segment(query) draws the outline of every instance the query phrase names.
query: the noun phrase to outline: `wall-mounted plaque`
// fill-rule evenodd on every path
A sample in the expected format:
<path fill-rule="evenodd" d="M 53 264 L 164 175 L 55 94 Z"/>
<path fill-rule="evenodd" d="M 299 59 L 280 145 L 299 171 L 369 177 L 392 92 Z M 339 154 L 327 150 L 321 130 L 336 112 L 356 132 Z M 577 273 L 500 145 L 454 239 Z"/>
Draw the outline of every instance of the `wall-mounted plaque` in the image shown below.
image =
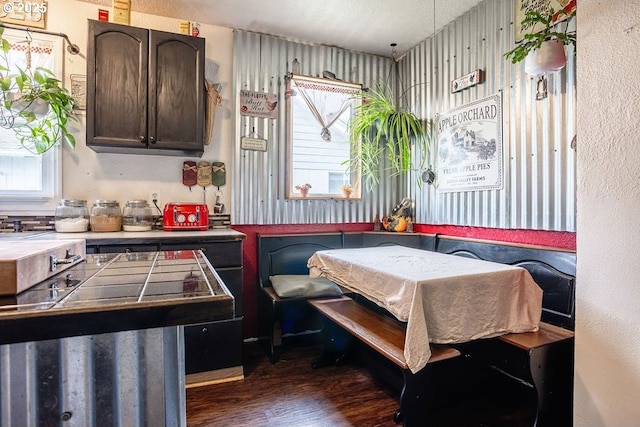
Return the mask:
<path fill-rule="evenodd" d="M 243 116 L 249 116 L 273 119 L 278 118 L 278 95 L 274 93 L 266 93 L 244 90 L 240 90 L 240 114 Z"/>
<path fill-rule="evenodd" d="M 480 83 L 481 77 L 481 70 L 479 69 L 474 71 L 456 79 L 451 81 L 451 85 L 450 89 L 451 93 L 454 93 L 469 87 L 474 86 Z"/>
<path fill-rule="evenodd" d="M 248 137 L 241 137 L 241 149 L 247 150 L 262 151 L 267 151 L 267 139 Z"/>

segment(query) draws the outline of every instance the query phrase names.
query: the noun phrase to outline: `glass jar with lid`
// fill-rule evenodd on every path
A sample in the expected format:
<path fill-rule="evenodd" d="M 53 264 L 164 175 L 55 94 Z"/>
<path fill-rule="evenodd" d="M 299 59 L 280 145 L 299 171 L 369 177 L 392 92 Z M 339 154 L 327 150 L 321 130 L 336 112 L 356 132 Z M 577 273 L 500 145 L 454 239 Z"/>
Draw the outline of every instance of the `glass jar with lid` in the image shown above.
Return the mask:
<path fill-rule="evenodd" d="M 153 211 L 146 200 L 128 200 L 125 206 L 123 214 L 123 231 L 149 231 L 152 229 L 153 221 Z"/>
<path fill-rule="evenodd" d="M 114 200 L 96 200 L 91 210 L 90 221 L 91 230 L 95 232 L 111 232 L 120 231 L 122 227 L 122 212 L 118 202 Z"/>
<path fill-rule="evenodd" d="M 62 199 L 56 208 L 55 215 L 55 228 L 56 232 L 84 232 L 88 231 L 89 221 L 89 212 L 86 200 Z"/>

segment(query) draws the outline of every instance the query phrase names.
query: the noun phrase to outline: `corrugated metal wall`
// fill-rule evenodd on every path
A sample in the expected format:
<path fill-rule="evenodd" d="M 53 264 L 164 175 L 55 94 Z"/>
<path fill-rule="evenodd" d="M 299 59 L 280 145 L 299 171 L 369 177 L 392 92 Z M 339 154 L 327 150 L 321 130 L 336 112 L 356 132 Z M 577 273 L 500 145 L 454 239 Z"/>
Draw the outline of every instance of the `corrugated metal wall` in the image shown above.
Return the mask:
<path fill-rule="evenodd" d="M 402 198 L 398 193 L 403 181 L 395 177 L 384 177 L 380 186 L 372 193 L 366 193 L 362 200 L 315 199 L 291 200 L 285 198 L 286 144 L 284 78 L 291 69 L 291 62 L 297 58 L 301 65 L 301 74 L 318 77 L 326 70 L 331 71 L 339 79 L 368 87 L 378 82 L 387 81 L 393 63 L 392 59 L 348 51 L 339 48 L 298 43 L 252 32 L 234 31 L 234 111 L 238 111 L 239 91 L 244 90 L 279 94 L 279 119 L 265 119 L 238 115 L 233 142 L 233 172 L 232 216 L 234 224 L 294 224 L 367 222 L 372 220 L 376 214 L 381 215 L 388 210 L 390 204 Z M 239 141 L 244 135 L 267 139 L 267 151 L 241 150 Z"/>
<path fill-rule="evenodd" d="M 184 369 L 183 328 L 176 326 L 132 331 L 128 331 L 4 345 L 0 345 L 0 426 L 43 427 L 52 426 L 83 427 L 125 426 L 132 427 L 186 427 L 186 399 Z"/>
<path fill-rule="evenodd" d="M 575 231 L 575 150 L 571 148 L 571 142 L 576 132 L 576 81 L 575 56 L 572 47 L 567 47 L 568 64 L 564 70 L 548 75 L 548 98 L 536 101 L 536 80 L 525 73 L 523 63 L 513 65 L 501 55 L 513 48 L 514 30 L 513 0 L 487 0 L 465 14 L 411 51 L 400 60 L 401 82 L 411 88 L 416 111 L 421 117 L 435 118 L 438 114 L 494 94 L 501 94 L 503 105 L 503 189 L 446 193 L 439 193 L 431 186 L 416 187 L 414 176 L 408 180 L 416 205 L 417 223 L 466 225 L 488 227 Z M 482 69 L 485 82 L 451 95 L 449 82 L 476 69 Z M 575 30 L 575 18 L 568 27 Z"/>
<path fill-rule="evenodd" d="M 513 65 L 501 55 L 514 46 L 513 0 L 487 0 L 451 23 L 433 37 L 415 47 L 399 61 L 400 78 L 398 87 L 409 91 L 416 112 L 421 117 L 435 119 L 436 115 L 490 95 L 501 94 L 503 102 L 503 189 L 446 193 L 438 193 L 431 185 L 416 185 L 419 172 L 407 178 L 383 177 L 381 186 L 371 193 L 365 193 L 363 200 L 285 200 L 285 110 L 281 107 L 278 120 L 240 117 L 235 126 L 233 164 L 232 218 L 235 224 L 279 224 L 334 223 L 370 221 L 377 214 L 385 214 L 403 197 L 408 195 L 416 202 L 416 223 L 449 224 L 488 227 L 575 231 L 575 151 L 570 147 L 575 131 L 576 103 L 575 56 L 572 48 L 567 47 L 568 63 L 566 69 L 548 76 L 548 98 L 536 102 L 535 79 L 524 73 L 523 64 Z M 301 74 L 321 77 L 323 69 L 331 71 L 340 79 L 369 86 L 389 79 L 392 59 L 357 53 L 331 47 L 302 44 L 253 33 L 236 31 L 234 35 L 234 112 L 238 107 L 240 89 L 279 94 L 279 105 L 284 106 L 284 77 L 295 57 L 301 62 Z M 476 69 L 483 70 L 484 82 L 454 94 L 449 93 L 450 81 Z M 267 152 L 240 150 L 240 137 L 249 135 L 267 139 Z M 575 27 L 575 18 L 569 25 Z"/>

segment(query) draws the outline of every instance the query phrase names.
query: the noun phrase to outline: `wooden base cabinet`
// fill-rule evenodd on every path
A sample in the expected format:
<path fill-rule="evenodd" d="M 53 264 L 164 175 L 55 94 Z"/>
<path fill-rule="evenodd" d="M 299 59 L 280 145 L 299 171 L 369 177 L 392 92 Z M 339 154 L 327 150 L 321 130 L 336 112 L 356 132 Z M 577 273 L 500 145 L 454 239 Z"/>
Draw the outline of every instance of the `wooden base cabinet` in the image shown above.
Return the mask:
<path fill-rule="evenodd" d="M 185 344 L 185 366 L 187 387 L 197 387 L 227 381 L 243 379 L 244 375 L 242 363 L 242 318 L 234 318 L 233 320 L 186 326 L 184 330 Z"/>

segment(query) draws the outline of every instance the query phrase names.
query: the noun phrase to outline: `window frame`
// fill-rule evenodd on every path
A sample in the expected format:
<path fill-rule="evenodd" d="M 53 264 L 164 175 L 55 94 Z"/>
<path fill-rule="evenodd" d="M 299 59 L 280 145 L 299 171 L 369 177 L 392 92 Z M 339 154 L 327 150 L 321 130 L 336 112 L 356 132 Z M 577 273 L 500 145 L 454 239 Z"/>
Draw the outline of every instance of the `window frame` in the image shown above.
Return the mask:
<path fill-rule="evenodd" d="M 42 173 L 40 177 L 42 181 L 42 191 L 0 190 L 0 207 L 5 214 L 53 214 L 58 201 L 62 193 L 62 145 L 60 141 L 47 152 L 40 155 L 42 160 Z M 63 68 L 64 60 L 62 39 L 56 35 L 51 35 L 36 33 L 29 33 L 25 30 L 21 30 L 5 28 L 3 36 L 13 41 L 31 37 L 35 42 L 40 41 L 52 44 L 53 66 L 51 70 L 58 79 L 63 80 Z M 25 156 L 33 155 L 25 149 Z"/>
<path fill-rule="evenodd" d="M 355 155 L 360 146 L 350 146 L 349 162 L 352 191 L 348 197 L 344 195 L 341 190 L 334 193 L 318 193 L 311 190 L 308 195 L 304 196 L 293 188 L 303 183 L 294 183 L 292 179 L 293 173 L 293 118 L 292 81 L 294 79 L 311 83 L 319 83 L 323 85 L 335 86 L 342 90 L 352 90 L 356 93 L 360 93 L 362 86 L 361 84 L 351 83 L 335 80 L 309 76 L 289 74 L 286 79 L 286 155 L 285 160 L 286 164 L 285 179 L 285 199 L 361 199 L 361 169 L 358 163 L 354 161 Z M 362 100 L 361 96 L 354 96 L 352 105 L 350 108 L 353 116 L 356 107 L 361 104 Z M 344 171 L 348 169 L 344 164 Z"/>

